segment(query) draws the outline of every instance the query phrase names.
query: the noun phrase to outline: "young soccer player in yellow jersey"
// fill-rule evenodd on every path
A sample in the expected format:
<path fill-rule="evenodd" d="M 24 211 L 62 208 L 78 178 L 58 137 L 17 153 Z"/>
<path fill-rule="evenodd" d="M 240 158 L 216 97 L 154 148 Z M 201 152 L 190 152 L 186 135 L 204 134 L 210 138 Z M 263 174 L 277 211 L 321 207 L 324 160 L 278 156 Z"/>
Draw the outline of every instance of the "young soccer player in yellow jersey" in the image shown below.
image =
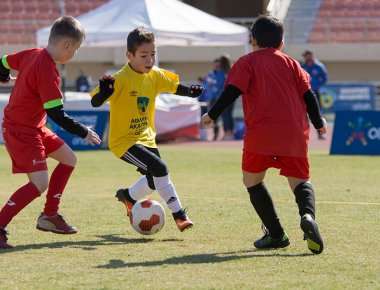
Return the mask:
<path fill-rule="evenodd" d="M 112 76 L 105 76 L 99 81 L 99 85 L 91 92 L 92 98 L 91 103 L 96 108 L 108 100 L 110 105 L 110 119 L 109 148 L 117 157 L 137 167 L 139 172 L 143 174 L 133 185 L 125 189 L 119 189 L 116 194 L 117 198 L 127 206 L 128 216 L 135 201 L 145 197 L 156 190 L 171 210 L 178 229 L 182 231 L 189 228 L 193 225 L 182 206 L 175 188 L 169 176 L 168 168 L 160 156 L 155 140 L 156 135 L 154 121 L 156 96 L 161 93 L 173 93 L 186 96 L 197 97 L 202 93 L 202 88 L 196 84 L 189 87 L 179 84 L 179 78 L 176 74 L 154 66 L 156 49 L 155 50 L 154 34 L 143 27 L 139 27 L 129 33 L 127 40 L 127 51 L 128 63 Z"/>

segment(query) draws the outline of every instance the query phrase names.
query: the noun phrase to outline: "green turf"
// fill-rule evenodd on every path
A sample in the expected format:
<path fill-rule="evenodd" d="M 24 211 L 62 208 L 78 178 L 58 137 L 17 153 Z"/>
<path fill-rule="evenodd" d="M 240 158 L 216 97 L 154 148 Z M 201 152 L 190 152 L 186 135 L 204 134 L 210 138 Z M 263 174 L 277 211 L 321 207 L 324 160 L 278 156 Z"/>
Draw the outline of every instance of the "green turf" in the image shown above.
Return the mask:
<path fill-rule="evenodd" d="M 321 232 L 325 240 L 326 252 L 317 256 L 311 254 L 302 238 L 296 204 L 285 180 L 274 171 L 267 175 L 267 184 L 272 194 L 291 242 L 287 249 L 264 251 L 255 251 L 252 245 L 253 240 L 261 236 L 259 220 L 250 205 L 248 197 L 241 182 L 240 163 L 240 148 L 200 148 L 188 146 L 167 146 L 160 147 L 163 157 L 168 163 L 174 183 L 195 224 L 191 231 L 180 233 L 176 228 L 167 210 L 167 223 L 161 232 L 151 237 L 143 237 L 132 230 L 126 218 L 124 209 L 113 196 L 118 186 L 127 186 L 138 177 L 133 168 L 116 159 L 107 151 L 78 153 L 79 164 L 64 195 L 62 211 L 69 221 L 81 230 L 77 235 L 69 236 L 56 235 L 35 230 L 35 221 L 43 205 L 43 197 L 36 201 L 19 215 L 9 226 L 10 242 L 17 246 L 14 250 L 0 252 L 0 290 L 35 289 L 47 290 L 54 289 L 327 289 L 380 289 L 380 193 L 380 157 L 332 157 L 322 153 L 313 153 L 311 157 L 313 182 L 317 191 L 317 215 Z M 11 176 L 9 159 L 3 147 L 0 147 L 0 201 L 2 205 L 15 189 L 26 182 L 25 176 Z"/>

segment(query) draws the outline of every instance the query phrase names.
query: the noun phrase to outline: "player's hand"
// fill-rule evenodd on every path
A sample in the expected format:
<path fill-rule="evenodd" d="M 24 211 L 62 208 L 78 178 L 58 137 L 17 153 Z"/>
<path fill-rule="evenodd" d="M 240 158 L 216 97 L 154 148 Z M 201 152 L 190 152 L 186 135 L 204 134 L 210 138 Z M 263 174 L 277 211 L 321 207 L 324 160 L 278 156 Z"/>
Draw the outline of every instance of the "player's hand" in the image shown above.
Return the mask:
<path fill-rule="evenodd" d="M 101 139 L 100 138 L 96 132 L 89 128 L 88 127 L 88 132 L 86 138 L 85 136 L 85 140 L 89 143 L 93 145 L 97 145 L 101 143 Z"/>
<path fill-rule="evenodd" d="M 206 112 L 201 118 L 201 127 L 205 128 L 209 128 L 213 126 L 214 124 L 214 122 Z"/>
<path fill-rule="evenodd" d="M 317 130 L 319 135 L 321 135 L 321 136 L 326 134 L 327 132 L 327 123 L 326 119 L 322 117 L 323 125 L 323 127 Z"/>
<path fill-rule="evenodd" d="M 202 86 L 198 85 L 191 85 L 190 88 L 190 97 L 195 98 L 199 97 L 203 92 L 203 90 L 204 90 Z"/>
<path fill-rule="evenodd" d="M 113 94 L 114 90 L 114 84 L 115 80 L 112 76 L 106 75 L 99 80 L 99 89 L 100 93 L 107 97 L 111 96 Z"/>

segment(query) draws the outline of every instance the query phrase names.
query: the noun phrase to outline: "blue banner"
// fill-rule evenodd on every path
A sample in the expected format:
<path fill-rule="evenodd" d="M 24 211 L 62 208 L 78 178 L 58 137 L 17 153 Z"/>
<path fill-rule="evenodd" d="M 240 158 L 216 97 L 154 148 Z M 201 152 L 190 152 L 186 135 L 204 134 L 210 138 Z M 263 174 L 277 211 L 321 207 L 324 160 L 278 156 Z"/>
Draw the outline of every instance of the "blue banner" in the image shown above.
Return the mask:
<path fill-rule="evenodd" d="M 97 132 L 97 133 L 102 141 L 108 123 L 109 113 L 108 111 L 66 111 L 68 115 L 69 115 L 77 121 Z M 74 150 L 91 150 L 98 149 L 104 147 L 102 144 L 97 145 L 93 145 L 89 144 L 86 140 L 70 133 L 66 131 L 49 119 L 48 118 L 47 126 L 53 131 L 61 138 Z"/>
<path fill-rule="evenodd" d="M 330 151 L 330 154 L 344 154 L 367 155 L 380 155 L 380 111 L 338 111 L 336 115 L 334 127 L 332 143 Z"/>
<path fill-rule="evenodd" d="M 322 112 L 327 113 L 339 111 L 354 111 L 373 110 L 375 104 L 376 86 L 369 84 L 329 84 L 324 86 L 320 88 L 321 106 Z"/>

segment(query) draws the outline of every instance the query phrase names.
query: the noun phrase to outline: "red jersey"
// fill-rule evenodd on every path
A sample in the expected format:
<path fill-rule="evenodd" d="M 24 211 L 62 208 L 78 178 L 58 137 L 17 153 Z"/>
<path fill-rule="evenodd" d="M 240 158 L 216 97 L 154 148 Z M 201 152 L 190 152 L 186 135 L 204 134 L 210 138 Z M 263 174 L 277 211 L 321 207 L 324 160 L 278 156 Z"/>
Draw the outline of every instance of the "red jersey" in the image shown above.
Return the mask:
<path fill-rule="evenodd" d="M 46 123 L 46 113 L 43 105 L 50 101 L 62 98 L 62 94 L 59 88 L 60 82 L 60 77 L 54 61 L 46 49 L 36 48 L 22 51 L 16 54 L 8 55 L 6 59 L 9 66 L 13 69 L 18 71 L 16 82 L 7 105 L 4 110 L 4 126 L 19 126 L 33 128 L 42 128 Z"/>
<path fill-rule="evenodd" d="M 310 89 L 309 75 L 304 71 L 296 60 L 276 49 L 268 48 L 250 53 L 240 58 L 233 66 L 226 81 L 226 85 L 232 85 L 240 89 L 242 93 L 244 117 L 246 128 L 244 140 L 244 149 L 255 154 L 301 157 L 307 157 L 309 134 L 309 124 L 306 107 L 303 95 Z"/>

